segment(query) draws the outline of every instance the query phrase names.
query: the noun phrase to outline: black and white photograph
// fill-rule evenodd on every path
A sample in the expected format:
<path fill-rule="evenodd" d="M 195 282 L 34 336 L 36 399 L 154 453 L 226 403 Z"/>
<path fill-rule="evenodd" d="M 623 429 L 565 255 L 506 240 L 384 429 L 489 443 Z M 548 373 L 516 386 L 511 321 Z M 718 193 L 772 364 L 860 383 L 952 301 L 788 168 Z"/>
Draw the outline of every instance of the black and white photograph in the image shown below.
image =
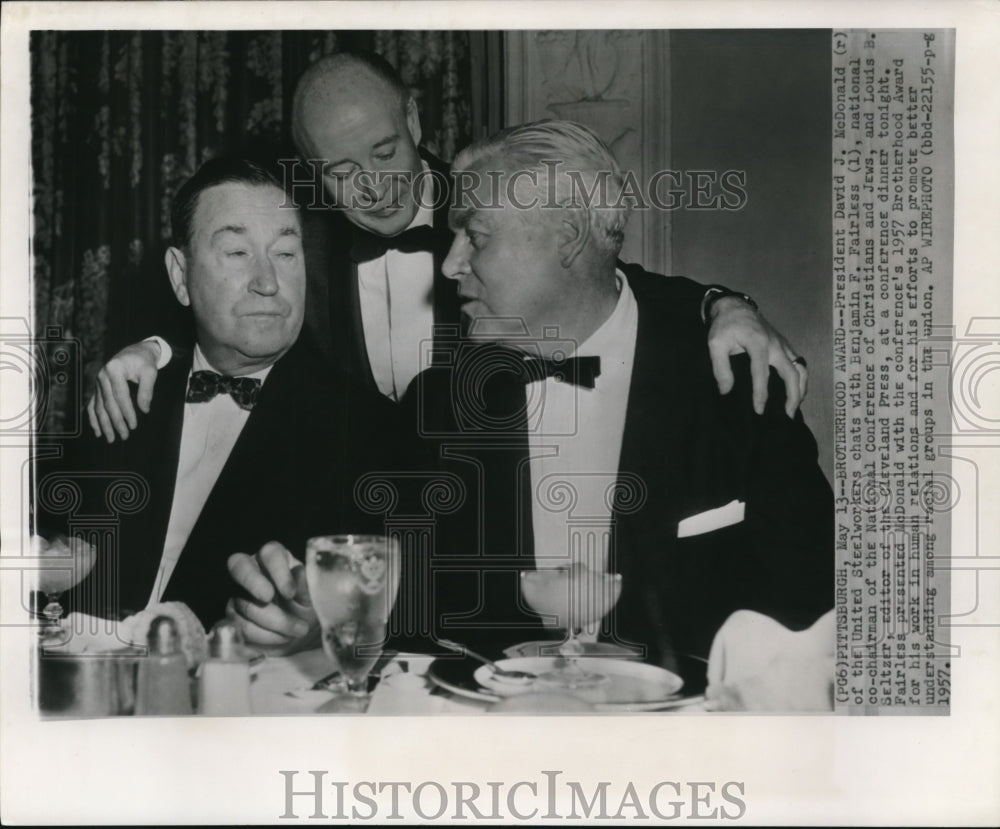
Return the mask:
<path fill-rule="evenodd" d="M 993 823 L 1000 814 L 996 749 L 998 592 L 995 515 L 1000 303 L 994 269 L 996 204 L 976 199 L 998 181 L 995 90 L 969 86 L 971 66 L 987 76 L 999 26 L 974 2 L 860 16 L 817 4 L 815 17 L 781 3 L 623 5 L 621 15 L 561 4 L 279 3 L 8 3 L 3 13 L 2 393 L 2 813 L 5 822 L 598 822 Z"/>

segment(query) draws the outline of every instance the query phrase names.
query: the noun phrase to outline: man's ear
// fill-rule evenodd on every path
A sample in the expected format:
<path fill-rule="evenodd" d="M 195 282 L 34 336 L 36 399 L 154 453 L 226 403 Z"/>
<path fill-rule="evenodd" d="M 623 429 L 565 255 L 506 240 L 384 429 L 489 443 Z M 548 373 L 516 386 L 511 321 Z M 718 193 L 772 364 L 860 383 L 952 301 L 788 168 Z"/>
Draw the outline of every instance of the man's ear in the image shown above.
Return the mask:
<path fill-rule="evenodd" d="M 185 255 L 178 247 L 168 247 L 165 256 L 165 263 L 172 288 L 177 299 L 183 306 L 190 306 L 190 299 L 186 283 L 186 276 L 187 268 Z"/>
<path fill-rule="evenodd" d="M 406 123 L 413 142 L 415 146 L 419 146 L 422 136 L 420 124 L 419 111 L 415 99 L 411 96 L 406 103 Z"/>
<path fill-rule="evenodd" d="M 561 209 L 556 232 L 558 241 L 558 251 L 561 265 L 565 268 L 569 267 L 586 248 L 591 234 L 591 215 L 588 209 L 580 207 L 570 207 Z"/>

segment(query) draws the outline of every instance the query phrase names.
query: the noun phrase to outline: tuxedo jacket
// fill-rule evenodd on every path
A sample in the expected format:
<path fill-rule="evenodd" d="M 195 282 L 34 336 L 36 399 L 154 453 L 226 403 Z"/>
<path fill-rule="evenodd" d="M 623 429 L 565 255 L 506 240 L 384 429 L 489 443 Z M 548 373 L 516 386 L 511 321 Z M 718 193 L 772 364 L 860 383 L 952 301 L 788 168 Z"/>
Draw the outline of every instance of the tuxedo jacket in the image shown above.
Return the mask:
<path fill-rule="evenodd" d="M 377 391 L 368 358 L 362 322 L 357 267 L 352 255 L 352 249 L 359 236 L 368 233 L 347 220 L 340 211 L 328 208 L 302 209 L 303 239 L 307 276 L 307 301 L 304 334 L 313 348 L 327 362 L 369 389 Z M 435 325 L 452 326 L 456 331 L 461 317 L 456 284 L 443 276 L 441 268 L 451 246 L 453 235 L 448 226 L 449 167 L 422 148 L 421 155 L 434 174 L 435 186 L 445 190 L 436 197 L 433 215 L 433 308 Z"/>
<path fill-rule="evenodd" d="M 281 540 L 298 558 L 304 558 L 304 540 L 314 535 L 344 532 L 383 532 L 383 520 L 358 508 L 353 491 L 359 476 L 395 462 L 399 407 L 333 376 L 300 344 L 275 364 L 189 536 L 161 598 L 186 602 L 207 627 L 223 617 L 227 600 L 237 592 L 227 572 L 226 560 L 233 552 L 255 553 L 267 540 Z M 129 438 L 110 445 L 90 434 L 75 440 L 62 458 L 38 464 L 37 522 L 41 533 L 109 526 L 94 572 L 71 597 L 71 608 L 109 617 L 141 610 L 148 601 L 160 563 L 174 491 L 180 445 L 185 393 L 192 357 L 180 355 L 159 373 L 150 411 Z M 66 500 L 53 496 L 52 484 L 67 480 L 81 496 L 68 512 Z"/>
<path fill-rule="evenodd" d="M 609 569 L 623 575 L 621 598 L 604 622 L 601 637 L 641 648 L 646 661 L 670 667 L 676 654 L 706 657 L 714 634 L 731 612 L 743 608 L 758 610 L 797 630 L 807 626 L 833 605 L 833 494 L 817 463 L 817 446 L 799 413 L 791 420 L 784 413 L 784 386 L 773 372 L 766 411 L 760 417 L 753 412 L 749 361 L 743 356 L 735 361 L 736 384 L 731 394 L 720 396 L 712 371 L 703 326 L 674 299 L 680 283 L 629 265 L 625 272 L 638 304 L 638 330 L 613 509 Z M 498 652 L 506 645 L 539 637 L 539 620 L 520 596 L 516 571 L 534 568 L 524 386 L 510 370 L 510 353 L 489 345 L 456 349 L 450 365 L 433 367 L 417 377 L 403 403 L 420 425 L 427 463 L 462 479 L 467 495 L 462 509 L 440 517 L 429 569 L 434 588 L 430 616 L 434 634 Z M 745 504 L 743 521 L 679 538 L 680 522 L 734 502 Z M 400 589 L 403 599 L 416 592 Z"/>

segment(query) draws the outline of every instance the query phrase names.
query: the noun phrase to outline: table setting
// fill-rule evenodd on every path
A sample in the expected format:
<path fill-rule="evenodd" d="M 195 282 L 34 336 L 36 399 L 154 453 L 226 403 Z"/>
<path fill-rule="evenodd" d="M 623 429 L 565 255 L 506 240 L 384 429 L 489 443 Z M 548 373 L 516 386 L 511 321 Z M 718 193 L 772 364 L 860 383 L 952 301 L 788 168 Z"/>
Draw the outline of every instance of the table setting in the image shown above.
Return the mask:
<path fill-rule="evenodd" d="M 223 619 L 208 632 L 182 602 L 156 603 L 118 623 L 74 613 L 61 619 L 51 603 L 60 591 L 50 590 L 37 645 L 36 699 L 43 718 L 163 715 L 177 716 L 400 715 L 505 713 L 582 714 L 696 713 L 717 710 L 719 698 L 738 710 L 740 698 L 717 692 L 749 678 L 752 689 L 758 667 L 789 651 L 800 665 L 823 659 L 829 625 L 825 620 L 799 634 L 754 611 L 739 611 L 722 627 L 708 660 L 684 654 L 671 655 L 665 666 L 648 664 L 621 645 L 596 640 L 596 625 L 614 606 L 621 593 L 621 575 L 591 570 L 582 564 L 521 572 L 519 585 L 526 604 L 565 633 L 564 638 L 516 643 L 494 660 L 460 642 L 438 637 L 433 655 L 385 649 L 388 620 L 399 588 L 400 554 L 397 540 L 381 536 L 343 535 L 309 539 L 304 564 L 310 600 L 319 621 L 318 637 L 300 642 L 294 652 L 257 649 L 244 643 L 233 621 Z M 57 586 L 65 590 L 84 577 L 94 555 L 79 545 L 53 546 L 54 555 L 69 557 Z"/>

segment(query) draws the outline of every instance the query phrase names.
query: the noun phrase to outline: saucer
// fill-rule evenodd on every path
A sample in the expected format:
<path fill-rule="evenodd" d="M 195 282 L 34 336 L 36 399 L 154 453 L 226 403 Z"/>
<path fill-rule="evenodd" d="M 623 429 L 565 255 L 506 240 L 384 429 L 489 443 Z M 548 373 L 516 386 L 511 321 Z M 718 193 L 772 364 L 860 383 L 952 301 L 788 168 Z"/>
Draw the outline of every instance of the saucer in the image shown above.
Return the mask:
<path fill-rule="evenodd" d="M 607 676 L 609 681 L 595 688 L 566 691 L 592 704 L 596 710 L 608 712 L 651 711 L 662 710 L 683 706 L 690 696 L 679 694 L 685 682 L 677 675 L 658 667 L 626 659 L 602 657 L 582 657 L 577 662 L 583 670 L 599 672 Z M 434 684 L 460 696 L 487 702 L 497 702 L 501 699 L 530 691 L 558 690 L 538 679 L 526 683 L 498 682 L 490 668 L 468 657 L 455 656 L 436 659 L 429 667 L 427 674 Z M 503 669 L 529 671 L 537 676 L 562 665 L 565 661 L 559 657 L 519 657 L 496 662 Z"/>

